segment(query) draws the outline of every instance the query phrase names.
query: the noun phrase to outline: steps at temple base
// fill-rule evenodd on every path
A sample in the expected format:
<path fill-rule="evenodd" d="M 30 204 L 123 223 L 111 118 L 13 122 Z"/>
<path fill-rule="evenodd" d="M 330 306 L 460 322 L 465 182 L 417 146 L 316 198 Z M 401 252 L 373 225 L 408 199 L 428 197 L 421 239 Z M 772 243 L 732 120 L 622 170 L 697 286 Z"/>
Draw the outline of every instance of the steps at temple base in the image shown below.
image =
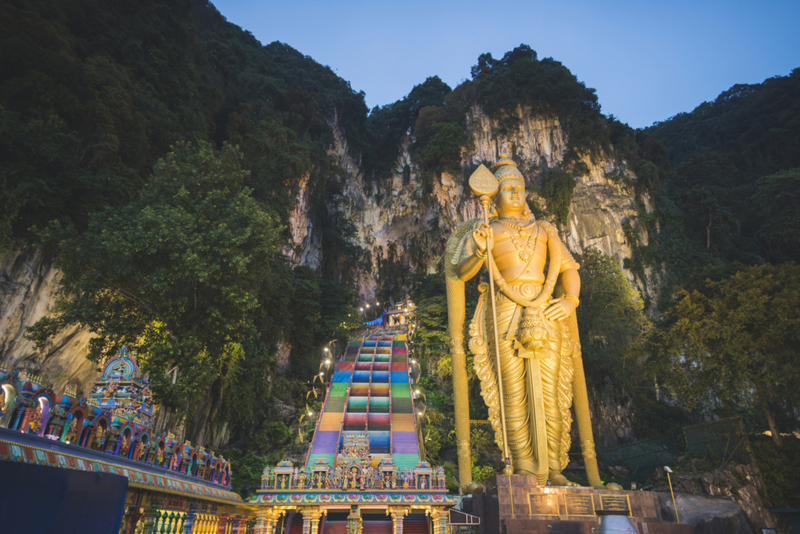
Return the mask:
<path fill-rule="evenodd" d="M 287 534 L 303 534 L 303 516 L 299 513 L 295 513 L 291 521 L 290 527 L 287 531 Z"/>
<path fill-rule="evenodd" d="M 421 514 L 414 514 L 422 517 L 412 518 L 406 517 L 403 523 L 403 534 L 429 534 L 427 518 Z"/>
<path fill-rule="evenodd" d="M 325 521 L 324 527 L 322 533 L 323 534 L 347 534 L 347 521 Z"/>
<path fill-rule="evenodd" d="M 392 534 L 392 521 L 363 521 L 362 524 L 363 527 L 362 534 Z"/>

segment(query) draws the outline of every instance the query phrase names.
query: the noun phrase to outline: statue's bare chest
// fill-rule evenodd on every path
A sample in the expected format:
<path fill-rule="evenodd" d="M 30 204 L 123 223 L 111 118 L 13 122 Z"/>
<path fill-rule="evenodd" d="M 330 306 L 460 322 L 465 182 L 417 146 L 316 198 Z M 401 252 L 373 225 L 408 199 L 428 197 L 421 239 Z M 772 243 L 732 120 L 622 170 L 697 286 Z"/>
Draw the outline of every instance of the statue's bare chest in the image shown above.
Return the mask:
<path fill-rule="evenodd" d="M 493 223 L 492 226 L 495 244 L 493 250 L 494 258 L 501 270 L 505 267 L 510 267 L 521 264 L 536 263 L 538 259 L 543 263 L 546 257 L 547 250 L 546 246 L 547 240 L 546 233 L 537 224 L 525 225 L 518 224 L 510 227 L 499 223 Z"/>

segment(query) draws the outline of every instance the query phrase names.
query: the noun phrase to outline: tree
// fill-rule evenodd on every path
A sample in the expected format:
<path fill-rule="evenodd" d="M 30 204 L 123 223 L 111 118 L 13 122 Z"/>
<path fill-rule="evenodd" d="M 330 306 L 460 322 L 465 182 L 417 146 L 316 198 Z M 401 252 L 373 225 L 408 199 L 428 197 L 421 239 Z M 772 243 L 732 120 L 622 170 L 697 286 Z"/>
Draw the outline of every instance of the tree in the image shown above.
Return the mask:
<path fill-rule="evenodd" d="M 712 248 L 712 234 L 719 236 L 728 236 L 739 224 L 734 214 L 737 210 L 736 199 L 742 196 L 741 191 L 735 194 L 733 178 L 737 170 L 727 157 L 718 153 L 705 151 L 694 154 L 676 169 L 676 195 L 687 216 L 687 224 L 703 241 L 707 249 Z"/>
<path fill-rule="evenodd" d="M 91 216 L 87 232 L 77 236 L 54 225 L 43 234 L 58 246 L 57 266 L 63 273 L 54 315 L 40 320 L 26 335 L 42 348 L 54 333 L 69 325 L 85 325 L 96 335 L 90 343 L 89 359 L 99 362 L 125 344 L 136 346 L 142 367 L 151 373 L 154 394 L 165 404 L 178 407 L 209 392 L 210 384 L 220 378 L 219 397 L 245 356 L 242 343 L 246 338 L 256 339 L 259 325 L 255 320 L 264 281 L 270 279 L 271 268 L 283 268 L 276 261 L 280 228 L 243 185 L 248 173 L 240 167 L 241 154 L 237 148 L 226 145 L 219 154 L 208 144 L 178 143 L 166 157 L 155 165 L 153 177 L 143 189 L 140 198 L 119 208 L 109 208 Z M 181 370 L 175 378 L 166 375 L 167 368 Z"/>
<path fill-rule="evenodd" d="M 745 268 L 733 275 L 720 281 L 707 281 L 704 288 L 691 291 L 681 291 L 678 302 L 667 312 L 664 320 L 652 337 L 654 360 L 661 368 L 661 380 L 687 408 L 692 409 L 712 402 L 744 409 L 755 408 L 763 411 L 776 444 L 782 444 L 775 414 L 791 415 L 800 405 L 800 369 L 798 363 L 800 356 L 800 318 L 800 267 L 792 262 L 779 265 L 768 264 Z"/>
<path fill-rule="evenodd" d="M 631 374 L 620 371 L 628 365 L 635 365 L 632 360 L 650 328 L 650 323 L 643 313 L 644 306 L 640 295 L 631 286 L 623 272 L 619 260 L 590 247 L 581 254 L 574 255 L 580 264 L 581 285 L 580 304 L 576 311 L 587 379 L 592 387 L 598 390 L 608 383 L 618 389 L 628 384 L 623 381 Z"/>
<path fill-rule="evenodd" d="M 759 180 L 755 199 L 762 212 L 764 222 L 760 230 L 761 237 L 767 242 L 777 247 L 782 246 L 792 249 L 796 252 L 800 243 L 800 167 L 782 171 Z"/>

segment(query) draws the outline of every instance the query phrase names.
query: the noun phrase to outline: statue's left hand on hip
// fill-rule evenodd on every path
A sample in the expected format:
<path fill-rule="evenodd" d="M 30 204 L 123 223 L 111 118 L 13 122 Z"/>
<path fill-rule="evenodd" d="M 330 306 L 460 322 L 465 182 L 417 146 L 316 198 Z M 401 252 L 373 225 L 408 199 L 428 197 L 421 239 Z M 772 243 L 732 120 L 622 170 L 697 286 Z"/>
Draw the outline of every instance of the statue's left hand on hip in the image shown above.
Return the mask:
<path fill-rule="evenodd" d="M 568 299 L 551 299 L 547 302 L 550 304 L 544 313 L 545 317 L 549 320 L 553 321 L 562 320 L 567 318 L 574 313 L 576 307 L 574 302 Z"/>

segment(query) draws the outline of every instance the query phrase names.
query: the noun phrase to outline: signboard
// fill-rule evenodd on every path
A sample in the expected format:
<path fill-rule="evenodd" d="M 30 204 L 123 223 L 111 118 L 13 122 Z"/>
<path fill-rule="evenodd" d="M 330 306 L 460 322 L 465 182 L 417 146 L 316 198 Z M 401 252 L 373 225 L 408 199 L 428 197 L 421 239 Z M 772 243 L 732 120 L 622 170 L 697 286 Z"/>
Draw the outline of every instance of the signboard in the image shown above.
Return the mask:
<path fill-rule="evenodd" d="M 574 494 L 564 494 L 566 513 L 567 516 L 580 517 L 595 517 L 595 508 L 592 494 Z"/>
<path fill-rule="evenodd" d="M 605 494 L 599 496 L 601 508 L 602 510 L 619 511 L 624 511 L 631 515 L 630 504 L 628 495 Z"/>
<path fill-rule="evenodd" d="M 540 493 L 533 493 L 528 495 L 529 501 L 530 515 L 537 516 L 559 516 L 560 514 L 559 509 L 558 494 Z"/>

